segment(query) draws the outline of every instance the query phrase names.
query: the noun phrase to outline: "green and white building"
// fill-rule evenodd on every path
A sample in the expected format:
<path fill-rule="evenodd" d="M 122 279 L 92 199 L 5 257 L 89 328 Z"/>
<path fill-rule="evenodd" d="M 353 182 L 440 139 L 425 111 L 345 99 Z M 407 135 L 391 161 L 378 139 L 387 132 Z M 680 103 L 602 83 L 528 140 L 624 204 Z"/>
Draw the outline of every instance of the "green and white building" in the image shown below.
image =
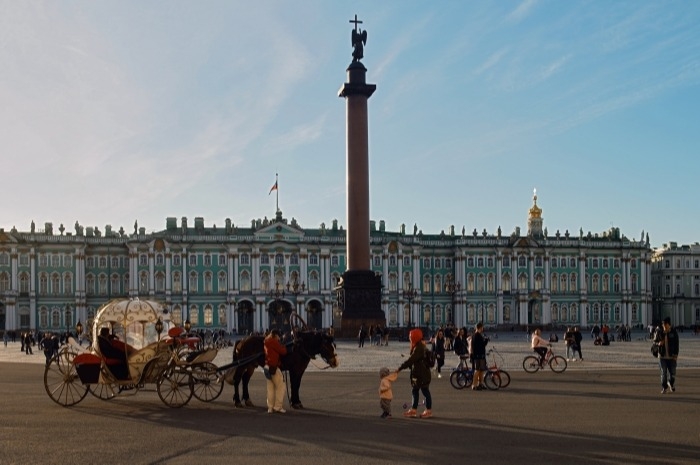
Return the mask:
<path fill-rule="evenodd" d="M 700 244 L 684 245 L 679 246 L 676 242 L 670 242 L 655 250 L 652 259 L 652 287 L 654 311 L 653 315 L 655 323 L 667 316 L 671 317 L 673 326 L 690 326 L 700 324 Z"/>
<path fill-rule="evenodd" d="M 254 219 L 249 226 L 234 225 L 228 218 L 224 227 L 206 226 L 202 217 L 189 226 L 186 218 L 167 218 L 165 230 L 149 233 L 135 225 L 132 234 L 75 225 L 73 232 L 46 222 L 44 230 L 0 230 L 0 329 L 72 330 L 78 320 L 88 323 L 102 303 L 114 298 L 140 297 L 165 301 L 175 322 L 190 321 L 192 327 L 244 332 L 260 331 L 286 320 L 296 310 L 312 327 L 325 328 L 340 324 L 334 288 L 346 268 L 345 230 L 334 219 L 330 227 L 302 228 L 293 217 L 289 222 L 278 209 L 273 219 Z M 613 326 L 623 324 L 647 326 L 652 318 L 651 254 L 648 237 L 637 241 L 623 236 L 616 227 L 600 234 L 547 233 L 535 195 L 528 217 L 527 233 L 522 235 L 518 227 L 510 234 L 481 232 L 455 233 L 454 227 L 439 234 L 425 234 L 415 226 L 408 234 L 403 224 L 398 231 L 386 231 L 384 220 L 371 223 L 369 268 L 383 277 L 382 305 L 389 327 L 415 325 L 433 327 L 450 322 L 460 327 L 482 321 L 488 326 L 515 327 L 526 325 L 577 325 L 584 328 L 603 323 Z"/>

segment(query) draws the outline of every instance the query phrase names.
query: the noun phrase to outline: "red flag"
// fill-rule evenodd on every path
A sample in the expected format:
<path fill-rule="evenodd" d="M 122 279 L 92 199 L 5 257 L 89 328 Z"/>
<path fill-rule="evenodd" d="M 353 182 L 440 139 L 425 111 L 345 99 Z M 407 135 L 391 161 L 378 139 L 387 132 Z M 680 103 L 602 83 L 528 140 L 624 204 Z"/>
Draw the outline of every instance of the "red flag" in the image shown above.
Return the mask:
<path fill-rule="evenodd" d="M 278 190 L 278 185 L 277 180 L 271 188 L 268 195 L 269 195 L 273 192 L 272 191 Z"/>

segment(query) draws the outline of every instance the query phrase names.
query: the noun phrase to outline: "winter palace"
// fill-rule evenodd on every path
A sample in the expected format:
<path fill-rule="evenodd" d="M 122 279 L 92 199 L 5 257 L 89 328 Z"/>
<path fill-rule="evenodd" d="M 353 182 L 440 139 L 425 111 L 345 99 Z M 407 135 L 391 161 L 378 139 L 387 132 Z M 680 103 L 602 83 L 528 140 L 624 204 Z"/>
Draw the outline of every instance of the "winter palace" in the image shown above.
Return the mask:
<path fill-rule="evenodd" d="M 101 304 L 113 298 L 146 298 L 164 301 L 176 324 L 188 320 L 193 328 L 223 329 L 240 333 L 263 330 L 286 319 L 295 310 L 313 327 L 326 328 L 339 325 L 340 314 L 334 289 L 345 268 L 345 231 L 334 219 L 330 227 L 304 228 L 277 209 L 274 219 L 256 219 L 246 228 L 226 220 L 225 227 L 207 226 L 199 216 L 189 225 L 187 219 L 166 218 L 166 229 L 148 234 L 135 223 L 133 234 L 106 226 L 103 231 L 76 223 L 73 232 L 46 222 L 43 230 L 18 231 L 0 229 L 0 329 L 71 330 L 79 320 L 88 324 Z M 700 295 L 700 282 L 686 289 L 677 286 L 673 274 L 653 290 L 652 263 L 660 263 L 659 268 L 686 265 L 684 257 L 667 263 L 650 248 L 648 236 L 639 240 L 626 238 L 616 227 L 599 234 L 547 233 L 541 211 L 535 195 L 527 219 L 527 234 L 522 234 L 519 227 L 509 234 L 456 230 L 426 235 L 415 226 L 410 233 L 403 224 L 397 232 L 386 231 L 384 221 L 371 222 L 369 268 L 383 277 L 382 304 L 388 327 L 422 326 L 434 327 L 451 322 L 460 327 L 482 321 L 489 327 L 512 328 L 528 325 L 576 325 L 586 328 L 596 324 L 646 326 L 663 313 L 672 314 L 678 323 L 693 323 L 699 305 L 678 300 L 683 293 Z M 698 268 L 700 249 L 687 266 Z"/>

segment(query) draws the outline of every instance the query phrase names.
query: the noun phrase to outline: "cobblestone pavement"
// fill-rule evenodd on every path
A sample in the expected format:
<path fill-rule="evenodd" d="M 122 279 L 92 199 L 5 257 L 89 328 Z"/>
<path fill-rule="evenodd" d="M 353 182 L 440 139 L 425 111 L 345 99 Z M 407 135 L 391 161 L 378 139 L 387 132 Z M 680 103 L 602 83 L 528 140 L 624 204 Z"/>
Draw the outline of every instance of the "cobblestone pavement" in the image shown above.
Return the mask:
<path fill-rule="evenodd" d="M 645 332 L 635 332 L 630 342 L 611 342 L 610 346 L 594 346 L 591 337 L 585 334 L 581 350 L 585 361 L 571 361 L 568 365 L 569 370 L 594 370 L 657 368 L 657 363 L 650 353 L 650 341 L 644 338 Z M 373 372 L 384 366 L 396 369 L 405 359 L 409 350 L 409 342 L 391 341 L 388 346 L 377 346 L 366 343 L 362 349 L 358 347 L 357 340 L 337 340 L 337 351 L 340 358 L 340 366 L 334 371 L 343 372 Z M 532 353 L 524 333 L 513 333 L 507 332 L 486 334 L 491 338 L 487 348 L 495 348 L 502 358 L 497 360 L 501 368 L 511 371 L 522 370 L 522 359 Z M 680 334 L 680 355 L 677 368 L 700 368 L 700 337 L 687 332 Z M 44 354 L 34 346 L 34 355 L 27 355 L 20 351 L 20 342 L 10 343 L 6 347 L 0 346 L 0 361 L 22 363 L 44 363 Z M 221 349 L 214 362 L 219 366 L 227 364 L 232 360 L 232 348 Z M 460 361 L 452 352 L 448 352 L 443 370 L 448 372 Z M 318 371 L 326 368 L 326 364 L 319 358 L 311 362 L 308 372 Z M 552 343 L 555 353 L 566 356 L 564 342 Z"/>

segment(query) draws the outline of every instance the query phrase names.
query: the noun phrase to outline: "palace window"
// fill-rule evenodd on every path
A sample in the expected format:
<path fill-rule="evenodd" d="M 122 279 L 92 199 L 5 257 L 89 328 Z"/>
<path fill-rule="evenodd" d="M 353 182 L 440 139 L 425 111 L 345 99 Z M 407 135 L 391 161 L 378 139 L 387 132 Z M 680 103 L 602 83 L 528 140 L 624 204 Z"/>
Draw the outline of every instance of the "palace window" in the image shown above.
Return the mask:
<path fill-rule="evenodd" d="M 163 254 L 160 254 L 160 253 L 156 255 L 156 259 L 155 261 L 156 266 L 163 266 L 165 263 Z"/>
<path fill-rule="evenodd" d="M 120 289 L 120 280 L 119 275 L 115 273 L 111 277 L 111 293 L 116 294 L 121 294 Z"/>
<path fill-rule="evenodd" d="M 221 267 L 226 266 L 226 255 L 222 253 L 218 255 L 218 265 Z"/>
<path fill-rule="evenodd" d="M 28 274 L 24 272 L 19 274 L 19 289 L 20 293 L 24 294 L 29 293 L 30 287 L 30 283 L 29 274 Z"/>
<path fill-rule="evenodd" d="M 204 308 L 204 325 L 207 326 L 212 326 L 213 324 L 213 310 L 211 306 L 212 305 L 207 304 Z"/>
<path fill-rule="evenodd" d="M 10 281 L 9 274 L 5 272 L 1 272 L 3 273 L 0 273 L 0 292 L 6 292 L 10 290 Z"/>
<path fill-rule="evenodd" d="M 165 291 L 165 277 L 164 273 L 158 271 L 155 275 L 155 291 L 161 293 Z"/>
<path fill-rule="evenodd" d="M 557 258 L 555 257 L 553 258 L 551 258 L 551 266 L 552 268 L 556 268 L 557 266 Z"/>
<path fill-rule="evenodd" d="M 218 310 L 218 319 L 219 323 L 218 324 L 223 327 L 226 326 L 226 307 L 224 304 L 220 304 Z"/>
<path fill-rule="evenodd" d="M 373 258 L 374 265 L 373 266 L 378 268 L 381 267 L 381 257 L 376 255 Z"/>
<path fill-rule="evenodd" d="M 144 271 L 139 274 L 139 293 L 144 294 L 148 293 L 149 289 L 148 277 L 148 273 Z"/>
<path fill-rule="evenodd" d="M 240 255 L 240 264 L 243 265 L 249 265 L 250 263 L 250 257 L 249 255 L 244 253 Z"/>
<path fill-rule="evenodd" d="M 208 294 L 213 292 L 213 277 L 212 272 L 208 271 L 204 273 L 204 293 Z"/>
<path fill-rule="evenodd" d="M 297 253 L 293 253 L 290 257 L 290 264 L 293 265 L 298 265 L 299 263 L 299 256 Z"/>
<path fill-rule="evenodd" d="M 108 262 L 107 257 L 103 256 L 100 256 L 98 260 L 100 269 L 101 268 L 107 268 L 107 264 Z"/>
<path fill-rule="evenodd" d="M 190 253 L 188 257 L 189 262 L 189 266 L 196 266 L 197 264 L 197 255 L 193 253 Z"/>
<path fill-rule="evenodd" d="M 552 273 L 551 278 L 551 280 L 550 284 L 552 293 L 557 293 L 558 291 L 558 282 L 559 282 L 558 278 L 558 274 L 554 273 Z"/>
<path fill-rule="evenodd" d="M 319 290 L 319 276 L 317 272 L 316 271 L 312 271 L 309 276 L 309 291 L 312 292 L 318 292 Z"/>
<path fill-rule="evenodd" d="M 139 265 L 142 266 L 147 266 L 148 264 L 148 256 L 145 254 L 140 254 L 139 257 Z"/>
<path fill-rule="evenodd" d="M 63 290 L 64 294 L 69 295 L 73 293 L 72 278 L 72 274 L 70 273 L 65 273 L 63 277 Z"/>
<path fill-rule="evenodd" d="M 574 272 L 570 275 L 569 282 L 569 291 L 572 292 L 577 292 L 577 276 Z"/>
<path fill-rule="evenodd" d="M 182 283 L 181 274 L 178 272 L 174 272 L 172 276 L 173 292 L 179 293 L 182 292 Z"/>
<path fill-rule="evenodd" d="M 111 267 L 114 268 L 119 268 L 119 258 L 117 257 L 111 257 Z"/>
<path fill-rule="evenodd" d="M 311 254 L 309 258 L 309 264 L 313 266 L 317 266 L 318 264 L 318 255 L 314 254 Z"/>
<path fill-rule="evenodd" d="M 227 291 L 227 276 L 225 272 L 221 270 L 218 274 L 218 282 L 217 289 L 219 293 L 223 293 Z"/>
<path fill-rule="evenodd" d="M 284 258 L 283 254 L 279 253 L 275 255 L 275 265 L 279 266 L 283 266 L 284 264 Z"/>
<path fill-rule="evenodd" d="M 396 267 L 397 265 L 397 259 L 395 255 L 391 255 L 389 258 L 389 266 L 392 267 Z"/>
<path fill-rule="evenodd" d="M 474 266 L 474 259 L 473 257 L 469 257 L 467 260 L 467 265 L 469 268 L 473 268 Z"/>
<path fill-rule="evenodd" d="M 173 254 L 172 260 L 173 266 L 178 267 L 182 266 L 181 265 L 181 257 L 179 254 L 175 254 L 174 256 Z"/>
<path fill-rule="evenodd" d="M 240 275 L 240 290 L 246 292 L 250 292 L 251 290 L 251 285 L 250 276 L 248 272 L 247 271 L 243 271 Z"/>
<path fill-rule="evenodd" d="M 211 255 L 207 253 L 207 254 L 204 255 L 204 266 L 207 267 L 211 267 L 212 265 L 212 260 Z"/>
<path fill-rule="evenodd" d="M 188 290 L 190 293 L 194 293 L 198 292 L 198 276 L 196 272 L 192 271 L 189 275 Z"/>

